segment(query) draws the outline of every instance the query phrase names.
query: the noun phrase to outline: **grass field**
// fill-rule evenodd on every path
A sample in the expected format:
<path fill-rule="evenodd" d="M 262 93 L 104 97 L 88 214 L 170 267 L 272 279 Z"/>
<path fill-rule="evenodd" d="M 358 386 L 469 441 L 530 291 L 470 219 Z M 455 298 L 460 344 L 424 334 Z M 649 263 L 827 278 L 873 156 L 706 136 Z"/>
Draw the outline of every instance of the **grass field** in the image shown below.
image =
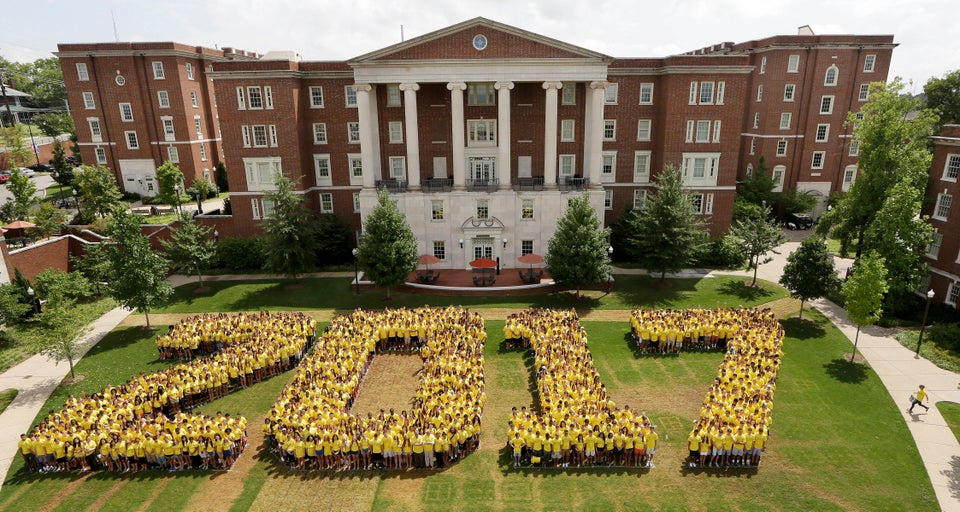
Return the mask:
<path fill-rule="evenodd" d="M 774 424 L 762 465 L 758 470 L 700 470 L 683 468 L 686 435 L 722 356 L 717 353 L 685 353 L 679 356 L 638 356 L 626 340 L 626 321 L 584 321 L 594 361 L 615 402 L 645 410 L 662 433 L 655 469 L 513 470 L 504 450 L 507 417 L 512 406 L 533 405 L 533 372 L 530 354 L 501 348 L 503 322 L 490 311 L 487 322 L 488 342 L 485 352 L 486 399 L 481 449 L 445 471 L 361 474 L 305 473 L 289 471 L 261 451 L 255 430 L 290 374 L 283 375 L 205 406 L 204 412 L 241 411 L 250 418 L 251 446 L 231 472 L 217 473 L 59 474 L 33 476 L 22 472 L 22 462 L 16 460 L 0 494 L 0 510 L 374 510 L 381 511 L 520 510 L 935 510 L 939 508 L 928 478 L 897 407 L 872 369 L 842 360 L 850 342 L 816 311 L 804 312 L 805 321 L 785 320 L 785 354 L 775 399 Z M 119 383 L 140 370 L 164 367 L 153 345 L 153 335 L 136 326 L 111 332 L 76 368 L 86 378 L 57 390 L 42 410 L 60 407 L 67 395 L 95 391 L 110 383 Z M 178 290 L 182 303 L 171 306 L 166 312 L 180 312 L 204 310 L 229 303 L 260 304 L 250 309 L 324 308 L 340 291 L 328 288 L 326 295 L 306 286 L 302 297 L 273 283 L 244 283 L 245 294 L 221 285 L 212 296 L 192 297 Z M 689 289 L 645 290 L 641 280 L 623 295 L 597 298 L 594 309 L 622 310 L 621 304 L 670 306 L 738 304 L 747 300 L 734 293 L 736 279 L 689 281 Z M 409 391 L 404 380 L 370 374 L 367 379 L 396 383 L 397 389 L 364 389 L 357 402 L 395 401 Z M 550 303 L 550 297 L 488 298 L 474 306 L 507 308 Z M 441 305 L 446 297 L 400 296 L 388 306 L 407 305 L 406 300 Z M 375 307 L 385 307 L 379 296 L 360 297 Z M 332 288 L 347 288 L 345 306 L 353 303 L 345 280 Z M 757 303 L 782 297 L 782 292 L 755 298 Z"/>

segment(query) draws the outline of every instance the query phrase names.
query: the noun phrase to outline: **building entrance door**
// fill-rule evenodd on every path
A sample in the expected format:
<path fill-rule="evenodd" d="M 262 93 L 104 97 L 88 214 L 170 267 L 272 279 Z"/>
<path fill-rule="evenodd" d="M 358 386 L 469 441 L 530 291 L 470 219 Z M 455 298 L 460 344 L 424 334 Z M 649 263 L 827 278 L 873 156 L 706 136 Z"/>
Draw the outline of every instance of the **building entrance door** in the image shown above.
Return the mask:
<path fill-rule="evenodd" d="M 476 237 L 472 239 L 473 245 L 474 259 L 486 258 L 493 259 L 493 237 Z"/>

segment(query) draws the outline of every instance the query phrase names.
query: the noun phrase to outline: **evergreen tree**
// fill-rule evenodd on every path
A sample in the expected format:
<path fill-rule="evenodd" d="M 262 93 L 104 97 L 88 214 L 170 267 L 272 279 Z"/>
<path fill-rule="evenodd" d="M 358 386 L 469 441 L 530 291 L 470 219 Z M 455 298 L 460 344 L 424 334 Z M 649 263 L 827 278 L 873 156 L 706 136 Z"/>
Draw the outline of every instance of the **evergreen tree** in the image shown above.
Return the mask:
<path fill-rule="evenodd" d="M 851 361 L 855 360 L 858 340 L 861 327 L 874 324 L 878 321 L 882 313 L 883 298 L 887 290 L 886 276 L 887 272 L 882 255 L 876 252 L 871 252 L 857 260 L 855 269 L 852 274 L 841 287 L 841 293 L 844 298 L 846 310 L 850 319 L 854 322 L 857 328 Z"/>
<path fill-rule="evenodd" d="M 181 220 L 180 226 L 171 230 L 170 239 L 160 239 L 165 250 L 166 256 L 171 263 L 171 267 L 176 270 L 185 271 L 188 275 L 195 273 L 198 277 L 199 286 L 203 287 L 202 276 L 204 271 L 208 269 L 216 254 L 216 246 L 211 233 L 211 229 L 191 219 Z"/>
<path fill-rule="evenodd" d="M 219 192 L 228 192 L 229 188 L 226 168 L 224 162 L 218 162 L 216 166 L 215 175 L 215 181 L 217 188 Z"/>
<path fill-rule="evenodd" d="M 66 187 L 71 187 L 73 180 L 73 173 L 74 167 L 67 162 L 65 155 L 65 151 L 62 144 L 59 139 L 54 139 L 54 143 L 52 165 L 54 168 L 52 175 L 53 179 L 60 185 Z"/>
<path fill-rule="evenodd" d="M 773 191 L 776 186 L 771 176 L 768 175 L 764 157 L 760 155 L 758 166 L 739 186 L 737 190 L 736 200 L 756 205 L 773 204 L 775 200 L 775 194 Z"/>
<path fill-rule="evenodd" d="M 411 272 L 415 271 L 417 264 L 417 242 L 410 227 L 402 213 L 398 209 L 386 190 L 378 190 L 378 204 L 367 217 L 357 253 L 357 259 L 366 276 L 373 282 L 386 288 L 386 298 L 390 299 L 390 287 L 403 284 Z"/>
<path fill-rule="evenodd" d="M 266 216 L 263 227 L 269 241 L 267 253 L 264 267 L 269 271 L 285 275 L 293 279 L 314 268 L 314 248 L 316 243 L 313 233 L 314 225 L 309 218 L 309 213 L 302 205 L 302 196 L 294 194 L 294 183 L 279 172 L 274 177 L 276 189 L 265 194 L 263 201 L 273 203 L 273 212 Z"/>
<path fill-rule="evenodd" d="M 801 300 L 799 317 L 801 320 L 804 302 L 825 296 L 839 287 L 839 280 L 836 275 L 833 259 L 829 253 L 824 238 L 817 236 L 811 236 L 804 240 L 798 249 L 789 255 L 781 277 L 779 283 L 790 291 L 792 297 Z"/>
<path fill-rule="evenodd" d="M 549 241 L 545 259 L 546 269 L 557 282 L 565 286 L 575 287 L 578 297 L 582 287 L 604 282 L 610 278 L 612 269 L 608 252 L 610 229 L 601 229 L 601 223 L 594 209 L 590 204 L 588 194 L 572 198 L 569 202 L 563 216 L 557 222 L 557 230 Z"/>
<path fill-rule="evenodd" d="M 704 233 L 705 223 L 698 219 L 689 193 L 683 190 L 683 180 L 678 168 L 667 166 L 659 178 L 659 190 L 646 200 L 644 207 L 638 212 L 631 212 L 626 220 L 625 240 L 629 254 L 642 266 L 653 273 L 659 272 L 662 281 L 667 272 L 675 272 L 688 267 L 696 261 L 705 240 Z"/>
<path fill-rule="evenodd" d="M 0 284 L 0 325 L 8 325 L 18 322 L 31 308 L 30 304 L 23 302 L 23 294 L 19 287 L 12 284 L 8 285 L 4 284 Z M 4 339 L 4 334 L 9 331 L 0 331 L 0 340 Z"/>
<path fill-rule="evenodd" d="M 730 233 L 741 240 L 749 259 L 749 266 L 754 269 L 752 286 L 756 286 L 757 273 L 759 265 L 770 262 L 773 258 L 765 256 L 769 253 L 780 254 L 775 248 L 785 242 L 786 238 L 783 234 L 777 222 L 770 219 L 771 209 L 764 204 L 762 216 L 737 220 L 731 228 Z"/>
<path fill-rule="evenodd" d="M 140 229 L 140 219 L 122 208 L 116 208 L 106 231 L 112 241 L 105 247 L 110 263 L 109 290 L 112 297 L 123 306 L 145 314 L 147 329 L 151 328 L 148 311 L 164 302 L 172 293 L 173 289 L 165 279 L 169 270 L 167 262 L 153 252 L 150 242 Z"/>

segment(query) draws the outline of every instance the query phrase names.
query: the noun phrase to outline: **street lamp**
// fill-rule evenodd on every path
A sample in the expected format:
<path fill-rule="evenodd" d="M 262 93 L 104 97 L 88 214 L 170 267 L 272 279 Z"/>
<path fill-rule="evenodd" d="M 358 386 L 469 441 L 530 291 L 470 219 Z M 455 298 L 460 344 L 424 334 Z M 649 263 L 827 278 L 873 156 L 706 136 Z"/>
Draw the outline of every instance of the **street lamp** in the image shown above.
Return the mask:
<path fill-rule="evenodd" d="M 354 284 L 355 282 L 355 287 L 354 291 L 355 295 L 359 295 L 359 280 L 358 255 L 358 248 L 353 248 L 351 252 L 353 256 L 355 265 L 355 277 Z"/>
<path fill-rule="evenodd" d="M 607 292 L 608 295 L 611 291 L 612 287 L 612 255 L 614 251 L 612 245 L 607 248 L 608 257 L 611 261 L 611 268 L 608 273 Z"/>
<path fill-rule="evenodd" d="M 931 301 L 935 294 L 931 288 L 926 294 L 927 300 L 923 318 L 916 348 L 915 357 L 919 359 L 919 353 L 924 333 Z"/>
<path fill-rule="evenodd" d="M 27 291 L 32 309 L 35 313 L 39 313 L 37 306 L 37 303 L 35 295 L 35 291 L 32 287 L 28 286 Z"/>
<path fill-rule="evenodd" d="M 213 233 L 215 241 L 215 243 L 218 243 L 219 241 L 219 231 L 215 229 L 214 233 Z"/>
<path fill-rule="evenodd" d="M 81 201 L 75 189 L 73 189 L 71 193 L 74 198 L 74 201 L 77 207 L 78 211 L 78 215 L 82 220 L 83 216 L 81 206 Z"/>
<path fill-rule="evenodd" d="M 181 189 L 179 184 L 176 184 L 174 188 L 175 189 L 176 203 L 176 208 L 178 216 L 182 216 L 182 214 L 180 202 L 180 193 Z"/>

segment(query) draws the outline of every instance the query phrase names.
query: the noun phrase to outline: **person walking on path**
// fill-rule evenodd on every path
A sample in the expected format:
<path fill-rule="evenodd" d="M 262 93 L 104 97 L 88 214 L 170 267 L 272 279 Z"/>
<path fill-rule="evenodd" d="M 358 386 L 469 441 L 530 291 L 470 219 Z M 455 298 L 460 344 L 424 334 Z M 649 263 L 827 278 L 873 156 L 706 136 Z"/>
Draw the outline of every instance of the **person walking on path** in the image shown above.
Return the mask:
<path fill-rule="evenodd" d="M 929 402 L 929 399 L 925 390 L 925 385 L 920 385 L 918 390 L 915 394 L 911 396 L 911 405 L 907 412 L 912 413 L 914 406 L 919 405 L 926 410 L 930 408 L 922 403 L 925 399 Z"/>

